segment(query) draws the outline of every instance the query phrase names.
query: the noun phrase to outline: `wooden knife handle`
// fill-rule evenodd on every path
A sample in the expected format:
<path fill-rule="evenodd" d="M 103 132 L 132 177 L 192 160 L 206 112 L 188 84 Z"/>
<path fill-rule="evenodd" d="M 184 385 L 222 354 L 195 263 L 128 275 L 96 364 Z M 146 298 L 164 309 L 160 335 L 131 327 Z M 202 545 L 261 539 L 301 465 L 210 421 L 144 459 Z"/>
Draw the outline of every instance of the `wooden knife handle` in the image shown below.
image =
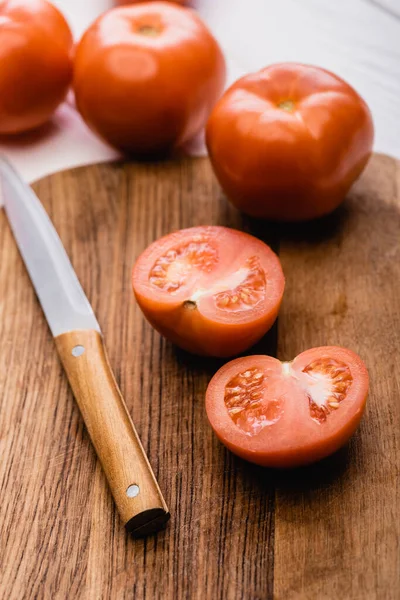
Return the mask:
<path fill-rule="evenodd" d="M 91 439 L 106 476 L 119 512 L 128 530 L 137 536 L 146 535 L 160 529 L 169 518 L 169 512 L 131 419 L 111 369 L 101 335 L 95 330 L 76 330 L 55 337 L 56 346 Z"/>

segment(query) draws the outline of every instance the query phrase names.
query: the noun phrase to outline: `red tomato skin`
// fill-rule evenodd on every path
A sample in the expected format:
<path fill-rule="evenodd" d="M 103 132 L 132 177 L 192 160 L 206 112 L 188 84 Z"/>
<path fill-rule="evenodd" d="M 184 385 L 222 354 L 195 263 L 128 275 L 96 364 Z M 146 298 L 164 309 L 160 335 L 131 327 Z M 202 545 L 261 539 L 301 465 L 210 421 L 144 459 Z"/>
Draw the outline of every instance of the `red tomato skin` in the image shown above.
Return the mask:
<path fill-rule="evenodd" d="M 362 360 L 353 352 L 344 348 L 328 346 L 330 347 L 313 348 L 299 355 L 292 363 L 306 364 L 326 353 L 345 360 L 351 368 L 355 383 L 357 398 L 353 405 L 348 406 L 345 416 L 338 411 L 334 418 L 339 417 L 339 424 L 324 436 L 317 433 L 320 428 L 322 435 L 325 424 L 320 425 L 308 422 L 307 426 L 311 425 L 309 435 L 306 429 L 303 433 L 303 441 L 300 445 L 290 438 L 290 430 L 294 431 L 296 436 L 301 434 L 301 420 L 307 415 L 303 414 L 285 414 L 276 431 L 266 432 L 265 448 L 261 437 L 253 442 L 248 442 L 249 438 L 239 431 L 228 415 L 225 407 L 219 398 L 222 380 L 228 381 L 233 373 L 250 368 L 260 362 L 267 360 L 279 371 L 283 364 L 275 358 L 263 356 L 250 356 L 233 360 L 223 366 L 212 378 L 206 392 L 206 411 L 210 424 L 219 440 L 233 453 L 243 459 L 263 467 L 280 468 L 292 468 L 309 465 L 329 456 L 345 445 L 358 428 L 365 409 L 369 384 L 368 372 Z M 282 437 L 283 442 L 274 450 L 270 447 L 274 436 Z M 313 428 L 317 431 L 316 436 Z"/>
<path fill-rule="evenodd" d="M 214 108 L 207 124 L 206 137 L 209 155 L 218 179 L 229 200 L 240 210 L 252 216 L 281 221 L 299 221 L 312 219 L 330 213 L 343 201 L 351 186 L 363 171 L 371 155 L 374 133 L 372 118 L 368 107 L 355 90 L 337 76 L 321 68 L 292 63 L 271 65 L 257 73 L 245 76 L 230 87 Z M 278 105 L 289 101 L 293 103 L 292 111 L 283 109 Z"/>
<path fill-rule="evenodd" d="M 152 304 L 135 289 L 135 297 L 144 315 L 151 325 L 164 337 L 184 350 L 199 356 L 210 356 L 220 358 L 228 358 L 243 353 L 259 341 L 271 328 L 276 320 L 280 309 L 281 301 L 275 305 L 271 312 L 264 315 L 257 320 L 245 325 L 225 324 L 218 324 L 198 312 L 193 315 L 190 310 L 182 310 L 182 307 L 161 307 L 156 303 Z"/>
<path fill-rule="evenodd" d="M 166 2 L 148 2 L 129 6 L 115 8 L 101 16 L 85 33 L 76 50 L 74 74 L 74 84 L 77 106 L 87 124 L 109 143 L 124 152 L 140 156 L 164 155 L 194 137 L 203 127 L 216 101 L 221 95 L 225 81 L 225 61 L 219 45 L 194 11 Z M 160 32 L 149 36 L 139 31 L 155 31 Z"/>
<path fill-rule="evenodd" d="M 57 107 L 65 99 L 72 77 L 72 63 L 73 41 L 71 32 L 62 14 L 52 5 L 45 0 L 3 0 L 0 4 L 0 134 L 16 134 L 36 128 L 48 121 Z"/>
<path fill-rule="evenodd" d="M 267 455 L 257 454 L 253 455 L 239 446 L 224 439 L 218 432 L 214 430 L 216 435 L 222 444 L 226 446 L 231 452 L 244 460 L 263 467 L 286 469 L 307 466 L 330 456 L 342 448 L 358 429 L 363 413 L 359 412 L 354 417 L 344 428 L 341 436 L 327 443 L 315 445 L 312 452 L 304 448 L 287 450 L 285 453 L 281 452 L 271 453 Z"/>
<path fill-rule="evenodd" d="M 144 315 L 151 325 L 163 336 L 184 350 L 198 355 L 218 357 L 231 357 L 240 354 L 259 341 L 272 326 L 277 317 L 283 296 L 285 281 L 279 259 L 264 243 L 248 234 L 223 227 L 212 226 L 208 227 L 196 227 L 176 232 L 158 240 L 149 246 L 136 261 L 132 274 L 132 286 L 135 297 Z M 174 236 L 177 244 L 187 234 L 194 236 L 202 234 L 206 231 L 213 233 L 223 246 L 233 242 L 230 236 L 237 240 L 238 247 L 260 247 L 266 255 L 262 261 L 263 266 L 269 269 L 268 298 L 268 308 L 259 311 L 251 320 L 240 322 L 218 321 L 200 309 L 193 310 L 184 307 L 183 303 L 187 298 L 178 297 L 168 299 L 148 289 L 144 283 L 147 279 L 149 264 L 155 260 L 157 247 Z"/>

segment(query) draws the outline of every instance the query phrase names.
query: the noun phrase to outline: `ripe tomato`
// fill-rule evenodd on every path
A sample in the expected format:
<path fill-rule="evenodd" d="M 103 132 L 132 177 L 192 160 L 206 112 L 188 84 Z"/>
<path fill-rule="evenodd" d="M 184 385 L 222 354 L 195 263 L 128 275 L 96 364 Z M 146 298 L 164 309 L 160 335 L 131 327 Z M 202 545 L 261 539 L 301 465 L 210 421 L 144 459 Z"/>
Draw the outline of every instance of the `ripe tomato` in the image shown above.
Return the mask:
<path fill-rule="evenodd" d="M 333 453 L 346 443 L 359 424 L 365 405 L 368 389 L 368 373 L 362 360 L 352 351 L 338 347 L 322 347 L 308 350 L 297 356 L 293 362 L 282 362 L 269 356 L 250 356 L 229 362 L 218 371 L 209 384 L 206 395 L 206 410 L 211 425 L 221 442 L 234 453 L 247 460 L 263 466 L 276 467 L 293 467 L 314 462 Z"/>
<path fill-rule="evenodd" d="M 74 75 L 74 84 L 77 106 L 89 126 L 111 144 L 121 150 L 139 155 L 162 154 L 186 142 L 202 129 L 213 106 L 223 89 L 225 78 L 225 62 L 218 44 L 201 20 L 193 11 L 165 2 L 148 2 L 140 4 L 113 9 L 100 17 L 86 32 L 77 48 Z"/>
<path fill-rule="evenodd" d="M 56 8 L 44 0 L 31 0 L 27 2 L 20 0 L 0 0 L 0 134 L 15 134 L 35 128 L 47 121 L 66 95 L 72 76 L 72 54 L 73 42 L 71 33 L 65 19 Z"/>
<path fill-rule="evenodd" d="M 225 94 L 213 110 L 207 125 L 206 135 L 209 154 L 218 179 L 227 196 L 237 208 L 254 217 L 291 221 L 311 219 L 330 213 L 342 202 L 353 183 L 363 171 L 371 154 L 373 141 L 373 125 L 369 109 L 359 95 L 346 83 L 333 74 L 321 68 L 289 63 L 271 66 L 237 81 Z"/>
<path fill-rule="evenodd" d="M 187 228 L 164 237 L 150 245 L 138 259 L 133 270 L 133 289 L 138 303 L 149 322 L 163 335 L 179 346 L 194 353 L 215 356 L 233 356 L 247 349 L 262 337 L 271 327 L 277 316 L 284 289 L 284 278 L 279 259 L 266 244 L 248 234 L 218 226 Z"/>

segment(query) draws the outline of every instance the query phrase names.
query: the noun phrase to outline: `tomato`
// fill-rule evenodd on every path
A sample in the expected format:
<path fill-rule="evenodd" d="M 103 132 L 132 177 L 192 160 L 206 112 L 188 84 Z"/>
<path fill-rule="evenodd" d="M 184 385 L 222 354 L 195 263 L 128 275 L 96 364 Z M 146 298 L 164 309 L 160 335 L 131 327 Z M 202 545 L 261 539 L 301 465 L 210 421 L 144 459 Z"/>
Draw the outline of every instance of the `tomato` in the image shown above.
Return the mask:
<path fill-rule="evenodd" d="M 291 362 L 282 362 L 269 356 L 250 356 L 229 362 L 218 371 L 209 384 L 206 395 L 206 409 L 209 421 L 217 436 L 227 448 L 244 459 L 263 466 L 276 467 L 293 467 L 311 463 L 330 455 L 344 445 L 357 428 L 364 410 L 368 389 L 368 372 L 362 360 L 352 351 L 338 347 L 322 347 L 308 350 L 299 355 Z"/>
<path fill-rule="evenodd" d="M 73 42 L 71 33 L 65 19 L 56 8 L 44 0 L 30 0 L 26 3 L 22 0 L 0 0 L 0 134 L 15 134 L 35 128 L 47 121 L 66 95 L 72 78 L 72 56 Z"/>
<path fill-rule="evenodd" d="M 277 220 L 292 221 L 312 219 L 330 213 L 343 201 L 352 184 L 361 174 L 371 154 L 373 141 L 373 125 L 369 109 L 355 90 L 334 74 L 317 67 L 289 63 L 271 66 L 237 81 L 225 94 L 213 110 L 207 125 L 206 135 L 209 154 L 218 179 L 227 196 L 238 209 L 252 216 Z"/>
<path fill-rule="evenodd" d="M 233 356 L 247 349 L 262 337 L 271 327 L 277 316 L 284 289 L 284 278 L 279 259 L 267 245 L 250 235 L 224 227 L 208 226 L 185 229 L 164 237 L 150 245 L 137 260 L 133 270 L 133 290 L 139 305 L 148 320 L 162 335 L 186 350 L 199 354 L 215 356 Z"/>
<path fill-rule="evenodd" d="M 140 4 L 113 9 L 100 17 L 86 32 L 77 48 L 75 64 L 74 85 L 78 109 L 90 127 L 112 145 L 123 151 L 139 155 L 159 155 L 183 144 L 202 129 L 214 104 L 222 92 L 225 79 L 225 62 L 218 44 L 201 20 L 193 11 L 167 2 L 148 2 Z"/>

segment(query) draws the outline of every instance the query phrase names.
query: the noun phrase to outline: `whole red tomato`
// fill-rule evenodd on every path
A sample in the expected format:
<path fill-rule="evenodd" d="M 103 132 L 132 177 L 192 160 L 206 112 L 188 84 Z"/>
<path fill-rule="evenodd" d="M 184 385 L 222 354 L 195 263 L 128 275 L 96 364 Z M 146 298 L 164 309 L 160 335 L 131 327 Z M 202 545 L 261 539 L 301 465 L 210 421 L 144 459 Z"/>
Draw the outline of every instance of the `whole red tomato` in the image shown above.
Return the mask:
<path fill-rule="evenodd" d="M 77 106 L 88 125 L 108 142 L 123 151 L 140 155 L 162 154 L 192 138 L 204 125 L 213 106 L 222 92 L 225 79 L 225 61 L 217 42 L 200 19 L 193 11 L 164 2 L 148 2 L 140 4 L 113 9 L 100 17 L 88 30 L 77 47 L 74 74 L 74 85 Z"/>
<path fill-rule="evenodd" d="M 0 134 L 14 134 L 35 128 L 46 122 L 65 97 L 72 78 L 72 54 L 73 42 L 71 32 L 64 18 L 56 8 L 44 0 L 0 0 Z"/>
<path fill-rule="evenodd" d="M 353 88 L 332 73 L 317 67 L 289 63 L 271 66 L 237 81 L 224 95 L 214 109 L 207 124 L 206 136 L 210 157 L 218 179 L 228 197 L 237 208 L 252 216 L 280 220 L 304 220 L 318 217 L 331 212 L 342 202 L 353 183 L 364 169 L 371 154 L 373 141 L 373 125 L 369 108 Z"/>

